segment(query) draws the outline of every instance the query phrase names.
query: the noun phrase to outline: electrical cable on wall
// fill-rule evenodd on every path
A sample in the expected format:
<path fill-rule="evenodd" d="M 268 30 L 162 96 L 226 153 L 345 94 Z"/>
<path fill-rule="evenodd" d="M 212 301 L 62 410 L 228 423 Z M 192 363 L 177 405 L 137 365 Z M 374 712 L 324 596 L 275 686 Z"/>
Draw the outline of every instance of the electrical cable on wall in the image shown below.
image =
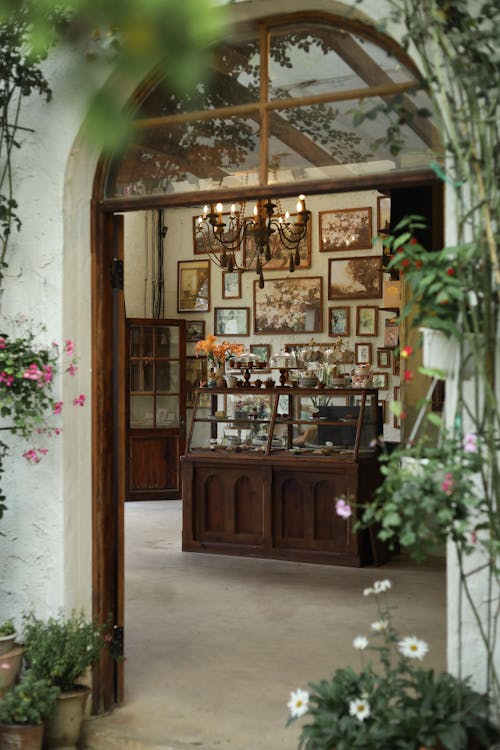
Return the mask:
<path fill-rule="evenodd" d="M 162 210 L 158 210 L 156 225 L 154 229 L 154 238 L 153 267 L 152 294 L 152 314 L 155 319 L 161 318 L 165 316 L 165 296 L 164 273 L 164 242 L 168 229 L 164 223 L 164 216 Z"/>

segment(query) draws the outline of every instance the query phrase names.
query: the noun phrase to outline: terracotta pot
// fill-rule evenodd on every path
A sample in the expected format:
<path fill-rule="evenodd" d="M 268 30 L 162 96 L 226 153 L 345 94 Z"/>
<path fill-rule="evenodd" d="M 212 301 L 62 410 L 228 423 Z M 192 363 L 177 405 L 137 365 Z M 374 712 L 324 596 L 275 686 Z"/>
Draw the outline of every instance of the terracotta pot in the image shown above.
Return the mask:
<path fill-rule="evenodd" d="M 86 703 L 91 689 L 86 686 L 75 686 L 74 691 L 61 693 L 57 698 L 55 710 L 51 718 L 46 721 L 45 732 L 43 740 L 43 748 L 74 748 L 79 740 L 84 716 Z"/>
<path fill-rule="evenodd" d="M 17 633 L 13 633 L 6 636 L 0 636 L 0 656 L 9 653 L 14 647 Z"/>
<path fill-rule="evenodd" d="M 0 699 L 15 683 L 18 675 L 21 668 L 24 650 L 24 648 L 20 646 L 15 646 L 7 653 L 5 653 L 0 656 Z"/>
<path fill-rule="evenodd" d="M 44 724 L 36 725 L 14 725 L 0 724 L 0 750 L 41 750 L 44 728 Z"/>

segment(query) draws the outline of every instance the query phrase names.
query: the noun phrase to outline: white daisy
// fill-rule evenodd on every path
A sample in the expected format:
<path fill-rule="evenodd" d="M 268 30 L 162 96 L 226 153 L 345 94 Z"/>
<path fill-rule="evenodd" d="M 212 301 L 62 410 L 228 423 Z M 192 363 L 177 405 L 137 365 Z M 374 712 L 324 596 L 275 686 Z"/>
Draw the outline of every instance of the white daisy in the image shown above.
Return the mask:
<path fill-rule="evenodd" d="M 349 712 L 351 716 L 356 716 L 361 723 L 366 718 L 370 717 L 370 706 L 367 700 L 359 698 L 354 700 L 350 701 L 349 706 Z"/>
<path fill-rule="evenodd" d="M 371 629 L 376 632 L 382 632 L 387 630 L 388 626 L 388 621 L 384 620 L 378 620 L 380 621 L 373 622 L 371 625 Z"/>
<path fill-rule="evenodd" d="M 307 691 L 300 689 L 291 692 L 289 700 L 287 704 L 291 718 L 298 718 L 306 714 L 309 708 L 309 694 Z"/>
<path fill-rule="evenodd" d="M 353 641 L 353 647 L 358 650 L 363 650 L 367 648 L 368 644 L 368 639 L 364 636 L 357 636 Z"/>
<path fill-rule="evenodd" d="M 392 584 L 391 584 L 390 580 L 386 579 L 378 581 L 374 581 L 374 593 L 379 594 L 377 593 L 382 593 L 387 591 L 391 588 Z"/>
<path fill-rule="evenodd" d="M 364 597 L 365 596 L 368 596 L 376 592 L 374 590 L 373 588 L 365 588 L 363 592 Z"/>
<path fill-rule="evenodd" d="M 398 644 L 398 648 L 401 654 L 409 658 L 422 660 L 425 655 L 428 651 L 428 644 L 424 641 L 419 639 L 414 636 L 403 638 Z"/>

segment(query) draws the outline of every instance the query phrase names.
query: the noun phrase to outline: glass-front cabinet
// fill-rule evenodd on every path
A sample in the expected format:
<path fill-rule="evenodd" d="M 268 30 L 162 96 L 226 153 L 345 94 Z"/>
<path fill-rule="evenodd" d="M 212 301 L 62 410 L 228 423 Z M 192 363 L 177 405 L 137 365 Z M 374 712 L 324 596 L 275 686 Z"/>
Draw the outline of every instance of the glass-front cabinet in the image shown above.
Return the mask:
<path fill-rule="evenodd" d="M 356 459 L 361 455 L 375 455 L 376 439 L 380 429 L 377 389 L 304 389 L 276 388 L 272 389 L 238 388 L 233 390 L 201 389 L 197 392 L 187 452 L 205 452 L 245 454 L 307 456 L 315 457 L 342 456 Z"/>

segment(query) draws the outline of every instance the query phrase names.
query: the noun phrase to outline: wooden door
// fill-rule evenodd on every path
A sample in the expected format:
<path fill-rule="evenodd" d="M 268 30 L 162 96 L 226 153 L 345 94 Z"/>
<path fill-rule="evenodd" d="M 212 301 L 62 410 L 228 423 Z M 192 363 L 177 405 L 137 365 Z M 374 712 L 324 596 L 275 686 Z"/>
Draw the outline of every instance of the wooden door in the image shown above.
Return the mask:
<path fill-rule="evenodd" d="M 127 415 L 126 500 L 160 500 L 181 498 L 180 457 L 184 452 L 186 433 L 185 320 L 148 319 L 127 319 Z"/>

